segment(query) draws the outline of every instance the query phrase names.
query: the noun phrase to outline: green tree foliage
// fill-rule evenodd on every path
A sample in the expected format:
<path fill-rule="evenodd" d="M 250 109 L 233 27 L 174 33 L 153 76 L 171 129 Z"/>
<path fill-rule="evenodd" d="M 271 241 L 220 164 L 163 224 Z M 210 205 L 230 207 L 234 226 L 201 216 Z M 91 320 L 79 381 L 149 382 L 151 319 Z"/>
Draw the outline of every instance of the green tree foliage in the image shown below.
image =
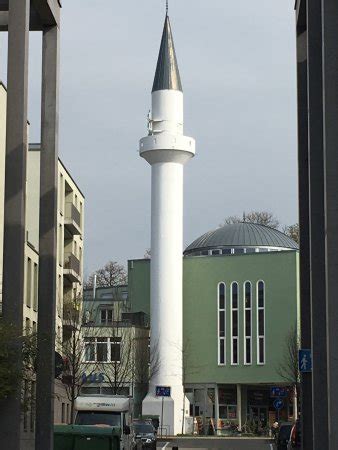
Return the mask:
<path fill-rule="evenodd" d="M 34 362 L 36 358 L 36 335 L 30 333 L 30 330 L 25 330 L 25 335 L 21 331 L 17 329 L 12 325 L 0 320 L 0 400 L 4 399 L 17 391 L 24 379 L 29 381 L 34 378 Z M 18 364 L 17 356 L 18 352 L 22 352 L 22 365 Z"/>

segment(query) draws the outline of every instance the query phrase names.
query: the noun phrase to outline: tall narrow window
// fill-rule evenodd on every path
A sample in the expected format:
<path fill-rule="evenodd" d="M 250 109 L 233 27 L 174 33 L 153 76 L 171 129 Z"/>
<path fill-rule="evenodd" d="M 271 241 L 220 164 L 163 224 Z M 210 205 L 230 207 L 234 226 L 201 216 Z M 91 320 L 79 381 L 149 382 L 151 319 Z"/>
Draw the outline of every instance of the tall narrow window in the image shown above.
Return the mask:
<path fill-rule="evenodd" d="M 26 274 L 27 278 L 26 283 L 26 305 L 29 307 L 31 307 L 32 287 L 32 261 L 29 257 L 27 260 L 27 270 Z"/>
<path fill-rule="evenodd" d="M 218 288 L 218 365 L 225 365 L 226 363 L 226 304 L 226 287 L 224 283 L 219 283 Z"/>
<path fill-rule="evenodd" d="M 248 365 L 252 364 L 252 286 L 250 282 L 245 282 L 244 287 L 244 364 Z"/>
<path fill-rule="evenodd" d="M 34 311 L 37 311 L 38 307 L 38 264 L 36 263 L 34 263 L 34 273 L 33 278 L 34 288 L 33 307 Z"/>
<path fill-rule="evenodd" d="M 238 347 L 239 317 L 239 313 L 238 308 L 239 304 L 238 299 L 238 282 L 233 282 L 231 286 L 231 364 L 236 365 L 238 364 Z"/>
<path fill-rule="evenodd" d="M 265 285 L 263 281 L 259 281 L 257 284 L 257 364 L 265 364 Z"/>

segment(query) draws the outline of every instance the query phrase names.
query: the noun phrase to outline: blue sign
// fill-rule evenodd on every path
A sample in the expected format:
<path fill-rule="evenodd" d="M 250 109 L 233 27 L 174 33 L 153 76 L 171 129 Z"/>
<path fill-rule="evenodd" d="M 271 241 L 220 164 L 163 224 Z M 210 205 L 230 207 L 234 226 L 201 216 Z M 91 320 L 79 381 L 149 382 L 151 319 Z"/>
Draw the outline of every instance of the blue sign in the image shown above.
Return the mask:
<path fill-rule="evenodd" d="M 301 373 L 311 372 L 312 370 L 312 354 L 311 350 L 307 349 L 302 349 L 300 350 L 299 351 L 299 369 Z"/>
<path fill-rule="evenodd" d="M 85 383 L 95 383 L 100 384 L 104 382 L 104 374 L 102 373 L 91 373 L 87 375 L 88 374 L 84 373 L 82 375 L 82 382 Z"/>
<path fill-rule="evenodd" d="M 276 399 L 273 404 L 274 408 L 277 410 L 279 410 L 283 408 L 284 404 L 284 403 L 283 399 Z"/>
<path fill-rule="evenodd" d="M 288 391 L 286 387 L 282 387 L 274 386 L 275 387 L 271 387 L 271 389 L 270 396 L 273 398 L 284 398 L 288 396 Z"/>
<path fill-rule="evenodd" d="M 156 386 L 156 396 L 159 397 L 170 397 L 171 395 L 171 388 L 166 386 Z"/>

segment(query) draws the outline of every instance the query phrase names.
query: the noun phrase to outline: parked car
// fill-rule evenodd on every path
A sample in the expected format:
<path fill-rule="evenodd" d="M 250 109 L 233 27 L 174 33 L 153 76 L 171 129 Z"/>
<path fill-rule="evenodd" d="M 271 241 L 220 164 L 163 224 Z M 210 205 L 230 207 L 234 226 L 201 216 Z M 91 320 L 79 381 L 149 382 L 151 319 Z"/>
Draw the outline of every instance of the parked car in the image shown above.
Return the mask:
<path fill-rule="evenodd" d="M 293 426 L 292 423 L 287 422 L 285 423 L 281 423 L 280 427 L 279 428 L 278 434 L 276 438 L 276 442 L 277 450 L 287 450 L 289 441 L 290 441 L 291 431 Z"/>
<path fill-rule="evenodd" d="M 141 449 L 149 449 L 156 450 L 157 438 L 156 430 L 150 421 L 134 421 L 132 425 L 132 429 L 134 437 L 136 444 L 135 449 L 139 449 L 141 445 Z"/>
<path fill-rule="evenodd" d="M 301 448 L 301 425 L 299 420 L 297 420 L 297 421 L 293 426 L 291 432 L 290 439 L 288 445 L 287 450 L 293 450 L 297 449 L 300 450 Z"/>

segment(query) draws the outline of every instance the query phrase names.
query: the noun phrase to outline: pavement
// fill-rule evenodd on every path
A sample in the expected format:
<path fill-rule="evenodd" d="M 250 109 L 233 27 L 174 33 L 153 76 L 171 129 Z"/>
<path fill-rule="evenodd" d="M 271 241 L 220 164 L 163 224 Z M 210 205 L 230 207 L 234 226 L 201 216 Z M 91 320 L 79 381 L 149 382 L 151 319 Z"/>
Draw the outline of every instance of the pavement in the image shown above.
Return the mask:
<path fill-rule="evenodd" d="M 157 443 L 157 450 L 161 450 L 170 449 L 177 446 L 179 450 L 191 450 L 195 449 L 206 450 L 275 450 L 276 448 L 271 440 L 254 438 L 255 439 L 247 438 L 209 438 L 175 438 L 167 441 L 163 439 Z"/>

